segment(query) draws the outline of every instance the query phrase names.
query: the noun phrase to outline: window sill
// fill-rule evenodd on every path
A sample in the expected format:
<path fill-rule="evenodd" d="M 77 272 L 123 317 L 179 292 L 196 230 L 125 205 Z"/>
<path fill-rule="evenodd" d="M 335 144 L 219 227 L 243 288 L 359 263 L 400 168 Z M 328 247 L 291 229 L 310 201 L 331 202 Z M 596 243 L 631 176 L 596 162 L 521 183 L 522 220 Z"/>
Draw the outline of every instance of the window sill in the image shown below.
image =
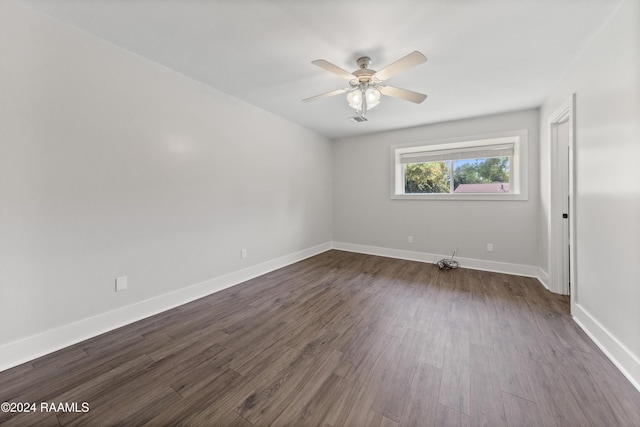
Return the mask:
<path fill-rule="evenodd" d="M 465 200 L 469 201 L 471 200 L 476 201 L 480 200 L 491 201 L 519 201 L 528 200 L 528 196 L 521 194 L 392 194 L 390 199 L 399 200 L 438 200 L 440 201 L 445 200 L 456 201 Z"/>

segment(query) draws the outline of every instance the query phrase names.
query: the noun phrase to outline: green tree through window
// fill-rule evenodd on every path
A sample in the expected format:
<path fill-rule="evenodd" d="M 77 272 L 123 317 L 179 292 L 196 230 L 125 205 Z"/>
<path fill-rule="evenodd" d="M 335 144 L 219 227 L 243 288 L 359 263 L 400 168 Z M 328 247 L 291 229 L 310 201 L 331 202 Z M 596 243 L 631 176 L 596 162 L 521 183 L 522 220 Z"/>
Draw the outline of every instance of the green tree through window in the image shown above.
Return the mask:
<path fill-rule="evenodd" d="M 405 170 L 405 193 L 450 193 L 450 185 L 449 162 L 445 161 L 434 162 L 407 164 Z"/>
<path fill-rule="evenodd" d="M 490 158 L 456 161 L 454 163 L 454 190 L 461 184 L 498 183 L 509 183 L 509 157 L 497 157 Z"/>

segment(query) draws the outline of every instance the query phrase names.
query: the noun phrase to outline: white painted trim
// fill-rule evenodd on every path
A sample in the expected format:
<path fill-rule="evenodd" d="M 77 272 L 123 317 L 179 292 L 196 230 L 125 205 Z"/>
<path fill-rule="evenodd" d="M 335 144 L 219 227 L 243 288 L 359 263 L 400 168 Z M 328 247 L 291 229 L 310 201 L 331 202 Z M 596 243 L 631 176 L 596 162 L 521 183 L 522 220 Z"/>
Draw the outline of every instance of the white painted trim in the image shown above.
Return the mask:
<path fill-rule="evenodd" d="M 550 165 L 550 202 L 548 240 L 549 289 L 553 292 L 566 295 L 570 294 L 572 308 L 577 300 L 578 286 L 576 274 L 576 258 L 575 181 L 575 93 L 568 98 L 547 118 L 547 129 L 549 133 Z M 569 199 L 569 208 L 570 240 L 571 250 L 569 254 L 571 293 L 563 282 L 563 249 L 562 224 L 563 220 L 561 216 L 563 212 L 561 196 L 555 183 L 560 175 L 563 166 L 559 166 L 557 152 L 557 139 L 554 134 L 556 124 L 569 121 Z"/>
<path fill-rule="evenodd" d="M 414 261 L 434 263 L 444 258 L 450 257 L 450 255 L 435 254 L 372 246 L 339 242 L 333 242 L 333 248 L 339 250 L 380 256 Z M 526 265 L 465 258 L 456 257 L 455 259 L 459 262 L 461 267 L 464 268 L 517 275 L 538 278 L 538 267 Z"/>
<path fill-rule="evenodd" d="M 548 290 L 550 290 L 548 285 L 549 279 L 548 273 L 541 268 L 539 266 L 537 269 L 537 275 L 536 277 L 541 284 Z"/>
<path fill-rule="evenodd" d="M 235 285 L 326 251 L 332 249 L 332 244 L 328 242 L 217 277 L 168 293 L 91 317 L 0 346 L 0 371 L 2 371 L 85 340 L 148 317 L 176 307 Z"/>
<path fill-rule="evenodd" d="M 573 307 L 573 318 L 576 322 L 631 383 L 640 392 L 640 359 L 636 356 L 622 343 L 614 336 L 596 319 L 583 307 L 579 303 L 575 303 Z"/>
<path fill-rule="evenodd" d="M 570 237 L 569 242 L 570 246 L 569 263 L 569 274 L 571 286 L 570 293 L 570 302 L 571 312 L 573 312 L 573 308 L 578 301 L 579 283 L 577 273 L 578 258 L 577 255 L 577 236 L 576 205 L 577 175 L 576 168 L 577 162 L 576 158 L 577 154 L 576 131 L 576 93 L 572 93 L 570 101 L 570 125 L 569 148 L 569 207 Z"/>

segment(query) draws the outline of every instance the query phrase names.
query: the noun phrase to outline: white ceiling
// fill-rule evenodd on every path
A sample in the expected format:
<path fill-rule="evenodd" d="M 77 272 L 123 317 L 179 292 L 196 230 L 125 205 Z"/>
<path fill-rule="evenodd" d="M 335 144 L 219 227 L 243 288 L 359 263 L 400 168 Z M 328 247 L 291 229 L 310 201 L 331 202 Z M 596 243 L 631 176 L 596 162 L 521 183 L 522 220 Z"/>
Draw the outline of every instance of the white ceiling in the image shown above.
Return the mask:
<path fill-rule="evenodd" d="M 538 106 L 622 0 L 238 0 L 20 0 L 22 2 L 124 48 L 231 95 L 332 138 L 337 138 Z M 428 94 L 427 101 L 418 105 L 385 96 L 380 105 L 369 113 L 369 123 L 353 123 L 345 119 L 354 113 L 341 95 L 311 103 L 301 103 L 304 98 L 343 87 L 345 81 L 311 64 L 313 59 L 324 59 L 350 71 L 357 69 L 355 60 L 364 54 L 372 58 L 371 69 L 379 69 L 415 50 L 423 52 L 429 61 L 388 80 L 388 84 Z"/>

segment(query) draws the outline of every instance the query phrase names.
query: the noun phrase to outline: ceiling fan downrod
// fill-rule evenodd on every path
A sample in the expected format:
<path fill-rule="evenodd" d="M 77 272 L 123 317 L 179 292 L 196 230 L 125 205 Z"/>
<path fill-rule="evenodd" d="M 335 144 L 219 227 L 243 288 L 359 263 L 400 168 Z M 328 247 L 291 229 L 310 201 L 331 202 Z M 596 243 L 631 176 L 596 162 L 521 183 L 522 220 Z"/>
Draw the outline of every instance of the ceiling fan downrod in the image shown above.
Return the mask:
<path fill-rule="evenodd" d="M 368 69 L 371 63 L 371 59 L 370 58 L 365 56 L 366 57 L 361 57 L 357 59 L 357 64 L 360 69 Z"/>

